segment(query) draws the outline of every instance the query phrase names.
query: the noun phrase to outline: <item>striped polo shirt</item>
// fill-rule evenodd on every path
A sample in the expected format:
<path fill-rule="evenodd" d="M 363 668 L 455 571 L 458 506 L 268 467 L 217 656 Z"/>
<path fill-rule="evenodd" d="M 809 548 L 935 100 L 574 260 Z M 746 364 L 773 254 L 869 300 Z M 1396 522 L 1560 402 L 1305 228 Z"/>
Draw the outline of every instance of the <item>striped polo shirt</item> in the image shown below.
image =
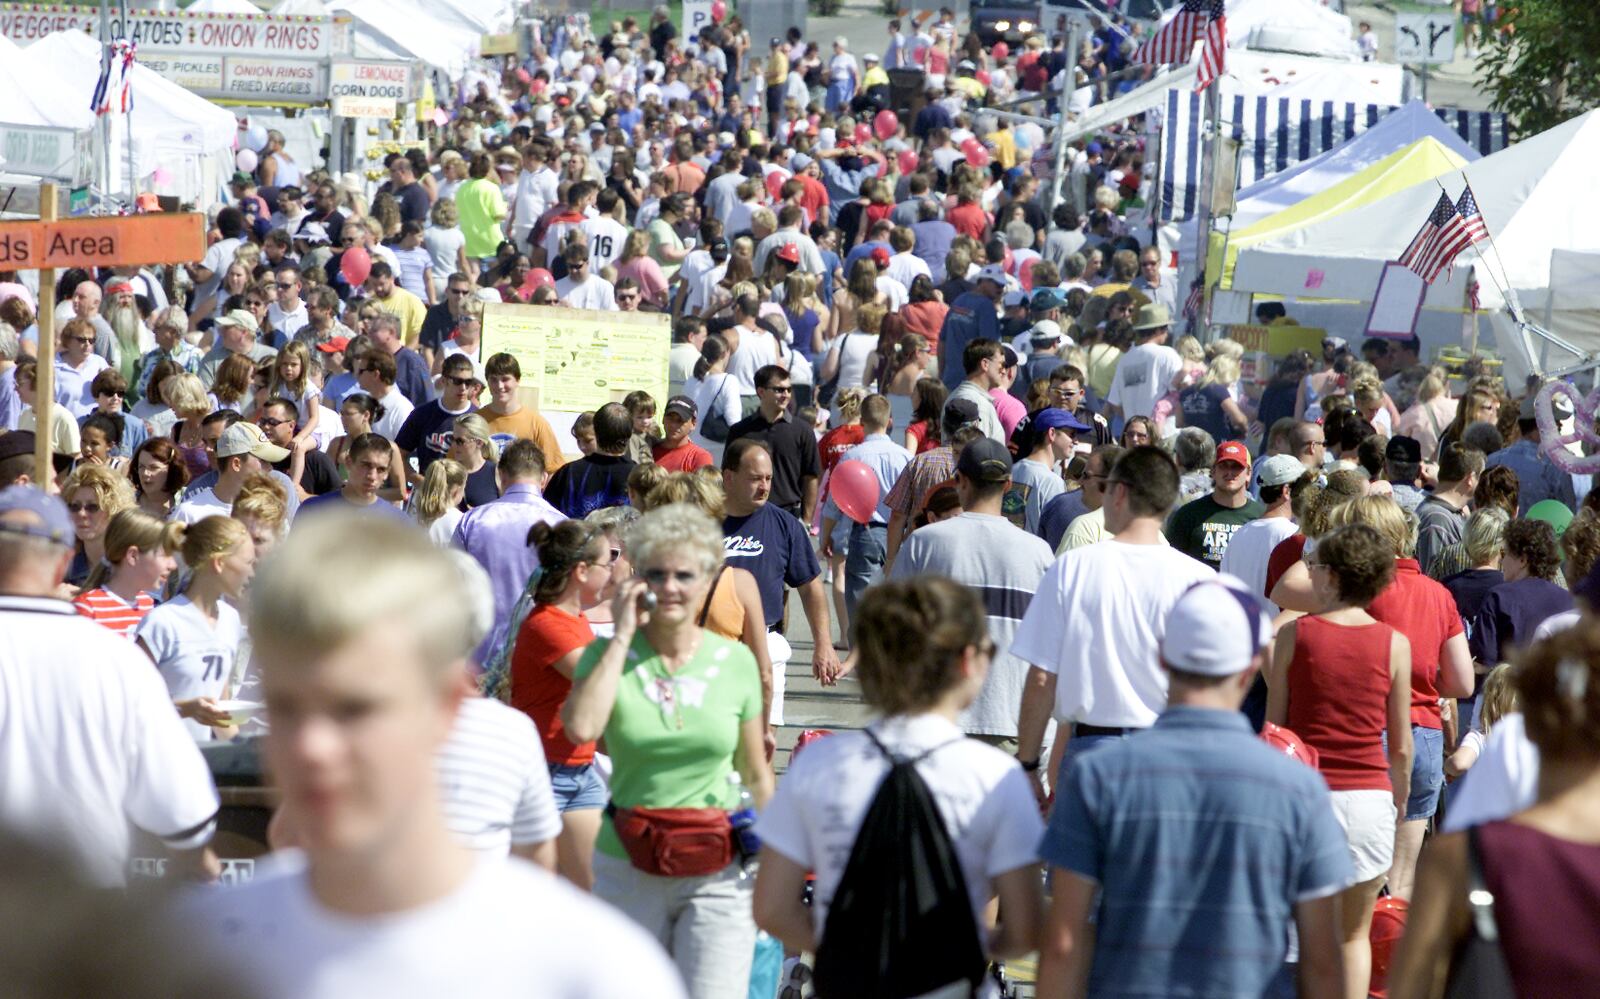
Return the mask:
<path fill-rule="evenodd" d="M 156 606 L 153 597 L 147 592 L 138 593 L 132 605 L 108 589 L 102 587 L 80 593 L 72 604 L 78 613 L 110 629 L 121 636 L 131 638 L 137 625 Z"/>

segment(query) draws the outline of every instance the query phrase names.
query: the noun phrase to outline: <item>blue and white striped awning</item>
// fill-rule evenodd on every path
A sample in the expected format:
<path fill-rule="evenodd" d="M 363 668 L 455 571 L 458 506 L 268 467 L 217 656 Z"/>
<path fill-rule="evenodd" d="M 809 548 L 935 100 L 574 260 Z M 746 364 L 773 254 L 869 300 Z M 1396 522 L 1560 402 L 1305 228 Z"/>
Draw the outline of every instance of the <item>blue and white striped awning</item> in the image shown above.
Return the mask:
<path fill-rule="evenodd" d="M 1241 95 L 1223 99 L 1222 116 L 1233 137 L 1242 141 L 1237 187 L 1242 188 L 1341 145 L 1371 127 L 1396 108 L 1392 106 Z M 1168 92 L 1163 125 L 1164 144 L 1161 151 L 1160 218 L 1172 221 L 1186 220 L 1198 210 L 1202 152 L 1201 129 L 1205 118 L 1201 94 L 1173 89 Z M 1502 113 L 1439 108 L 1432 111 L 1483 156 L 1508 146 L 1506 115 Z"/>

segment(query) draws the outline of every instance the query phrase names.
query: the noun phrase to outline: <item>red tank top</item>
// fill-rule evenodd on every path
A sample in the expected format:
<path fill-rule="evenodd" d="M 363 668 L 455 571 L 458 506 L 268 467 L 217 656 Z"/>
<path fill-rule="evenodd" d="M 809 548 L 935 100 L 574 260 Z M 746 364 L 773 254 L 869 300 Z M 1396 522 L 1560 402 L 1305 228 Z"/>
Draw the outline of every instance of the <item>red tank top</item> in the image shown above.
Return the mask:
<path fill-rule="evenodd" d="M 1295 622 L 1295 652 L 1288 671 L 1288 727 L 1319 752 L 1319 767 L 1331 790 L 1393 790 L 1381 738 L 1387 726 L 1387 704 L 1391 686 L 1389 652 L 1394 630 L 1385 624 L 1351 626 L 1335 624 L 1318 617 L 1304 617 Z"/>

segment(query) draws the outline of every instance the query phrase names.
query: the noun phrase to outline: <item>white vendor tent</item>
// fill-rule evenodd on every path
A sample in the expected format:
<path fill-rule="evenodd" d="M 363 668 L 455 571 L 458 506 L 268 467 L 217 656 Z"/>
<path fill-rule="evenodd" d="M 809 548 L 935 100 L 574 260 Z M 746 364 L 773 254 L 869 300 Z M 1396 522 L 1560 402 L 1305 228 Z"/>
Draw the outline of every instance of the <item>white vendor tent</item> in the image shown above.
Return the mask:
<path fill-rule="evenodd" d="M 1239 48 L 1228 50 L 1226 70 L 1218 83 L 1224 102 L 1236 96 L 1252 98 L 1267 95 L 1300 101 L 1369 104 L 1387 107 L 1401 104 L 1404 86 L 1403 69 L 1398 65 L 1325 58 Z M 1188 93 L 1194 90 L 1199 61 L 1192 60 L 1189 64 L 1158 75 L 1137 88 L 1106 103 L 1092 107 L 1087 114 L 1066 126 L 1068 140 L 1105 129 L 1127 118 L 1167 105 L 1169 89 Z"/>
<path fill-rule="evenodd" d="M 158 191 L 187 199 L 204 198 L 230 160 L 237 127 L 233 114 L 193 94 L 136 63 L 133 76 L 134 111 L 132 116 L 134 169 L 145 188 L 158 168 L 164 170 L 166 181 Z M 98 119 L 89 106 L 98 76 L 101 49 L 98 43 L 80 32 L 58 32 L 20 49 L 8 41 L 0 42 L 0 105 L 7 119 L 19 124 L 39 124 L 83 130 L 95 129 Z M 111 119 L 112 191 L 127 193 L 127 117 L 115 114 Z M 5 90 L 21 86 L 22 96 Z"/>
<path fill-rule="evenodd" d="M 1359 49 L 1351 36 L 1351 19 L 1333 11 L 1317 0 L 1229 0 L 1226 11 L 1226 44 L 1229 49 L 1268 49 L 1344 59 L 1359 59 Z M 1172 4 L 1159 22 L 1164 25 L 1177 15 L 1178 4 Z"/>
<path fill-rule="evenodd" d="M 1243 228 L 1321 191 L 1425 137 L 1432 137 L 1468 162 L 1480 159 L 1480 153 L 1463 141 L 1457 131 L 1442 120 L 1421 101 L 1415 99 L 1388 113 L 1375 125 L 1341 145 L 1266 178 L 1238 192 L 1236 209 L 1232 221 L 1235 229 Z"/>
<path fill-rule="evenodd" d="M 228 14 L 259 15 L 262 11 L 260 7 L 248 0 L 198 0 L 185 9 L 189 12 L 196 12 Z"/>
<path fill-rule="evenodd" d="M 280 0 L 271 10 L 272 14 L 314 17 L 330 16 L 330 12 L 322 0 Z"/>
<path fill-rule="evenodd" d="M 1540 323 L 1554 284 L 1553 331 L 1585 351 L 1600 351 L 1600 311 L 1586 307 L 1590 288 L 1569 289 L 1552 281 L 1552 250 L 1600 251 L 1600 198 L 1596 198 L 1595 163 L 1600 160 L 1600 110 L 1593 111 L 1466 166 L 1463 171 L 1440 178 L 1454 199 L 1461 193 L 1463 175 L 1471 186 L 1495 245 L 1478 244 L 1488 264 L 1471 248 L 1427 290 L 1425 310 L 1461 311 L 1474 273 L 1479 284 L 1479 305 L 1489 319 L 1512 382 L 1533 370 L 1563 366 L 1577 359 L 1518 329 L 1506 312 L 1505 286 L 1526 310 L 1525 318 Z M 1419 229 L 1440 194 L 1438 184 L 1420 184 L 1366 206 L 1240 252 L 1232 286 L 1238 291 L 1360 302 L 1372 301 L 1384 263 L 1397 258 Z M 1580 292 L 1576 308 L 1567 308 L 1568 294 Z M 1570 272 L 1566 266 L 1556 276 L 1565 282 Z"/>
<path fill-rule="evenodd" d="M 453 79 L 460 76 L 468 60 L 476 51 L 481 41 L 481 32 L 465 25 L 453 14 L 444 19 L 431 8 L 424 8 L 405 0 L 332 0 L 326 4 L 330 12 L 347 15 L 354 19 L 354 54 L 359 58 L 396 59 L 418 59 L 444 72 Z"/>

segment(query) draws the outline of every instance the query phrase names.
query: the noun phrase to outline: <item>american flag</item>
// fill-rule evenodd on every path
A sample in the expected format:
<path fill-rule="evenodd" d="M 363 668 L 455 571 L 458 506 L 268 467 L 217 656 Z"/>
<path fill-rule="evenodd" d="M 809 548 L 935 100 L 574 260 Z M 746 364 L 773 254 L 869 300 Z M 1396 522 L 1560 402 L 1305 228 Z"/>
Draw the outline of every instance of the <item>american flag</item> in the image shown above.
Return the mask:
<path fill-rule="evenodd" d="M 1197 91 L 1204 90 L 1225 68 L 1225 0 L 1185 0 L 1176 15 L 1158 30 L 1152 38 L 1139 48 L 1132 57 L 1132 62 L 1154 65 L 1187 62 L 1197 40 L 1205 39 L 1197 76 Z"/>
<path fill-rule="evenodd" d="M 1467 186 L 1458 202 L 1452 204 L 1447 192 L 1443 192 L 1427 220 L 1401 256 L 1399 262 L 1419 275 L 1429 284 L 1433 283 L 1441 271 L 1450 266 L 1459 254 L 1473 244 L 1487 238 L 1488 232 L 1471 190 Z"/>

